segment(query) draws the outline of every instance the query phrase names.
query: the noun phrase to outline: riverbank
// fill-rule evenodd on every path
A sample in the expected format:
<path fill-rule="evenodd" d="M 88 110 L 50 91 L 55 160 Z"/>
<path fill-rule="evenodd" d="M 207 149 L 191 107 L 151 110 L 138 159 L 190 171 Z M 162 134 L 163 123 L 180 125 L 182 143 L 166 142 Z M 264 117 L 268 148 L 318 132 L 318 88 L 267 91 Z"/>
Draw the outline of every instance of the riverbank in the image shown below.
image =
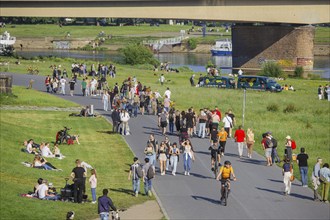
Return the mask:
<path fill-rule="evenodd" d="M 17 39 L 14 46 L 16 50 L 21 49 L 49 49 L 80 50 L 87 45 L 92 45 L 94 41 L 94 38 L 90 37 L 81 38 L 77 38 L 63 39 L 51 37 L 44 37 L 42 38 L 21 38 Z M 172 52 L 177 53 L 183 52 L 207 54 L 211 54 L 210 50 L 213 44 L 207 44 L 203 43 L 201 44 L 197 44 L 196 48 L 192 50 L 189 49 L 186 43 L 183 43 L 172 48 Z M 330 56 L 330 44 L 321 43 L 314 45 L 314 56 Z M 122 48 L 123 48 L 128 44 L 124 43 L 120 44 L 119 43 L 115 44 L 99 45 L 102 49 L 110 51 L 117 51 Z"/>

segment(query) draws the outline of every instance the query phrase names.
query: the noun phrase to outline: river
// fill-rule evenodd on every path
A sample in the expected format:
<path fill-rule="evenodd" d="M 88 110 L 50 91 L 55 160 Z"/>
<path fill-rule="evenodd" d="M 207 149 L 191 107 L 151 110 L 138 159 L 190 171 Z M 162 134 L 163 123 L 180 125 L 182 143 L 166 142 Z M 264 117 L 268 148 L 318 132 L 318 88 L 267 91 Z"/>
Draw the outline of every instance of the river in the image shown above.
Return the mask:
<path fill-rule="evenodd" d="M 213 56 L 210 54 L 184 53 L 162 53 L 153 55 L 162 63 L 169 62 L 172 68 L 176 68 L 182 66 L 187 66 L 195 72 L 205 72 L 205 66 L 210 59 L 216 66 L 221 68 L 221 73 L 231 73 L 232 61 L 232 56 Z M 79 59 L 87 59 L 102 62 L 106 61 L 107 63 L 111 61 L 120 63 L 123 62 L 123 57 L 119 52 L 101 51 L 96 52 L 90 51 L 62 50 L 17 50 L 17 55 L 22 57 L 29 58 L 39 56 L 44 56 L 69 57 Z M 327 56 L 314 56 L 314 70 L 323 78 L 330 79 L 330 58 Z"/>

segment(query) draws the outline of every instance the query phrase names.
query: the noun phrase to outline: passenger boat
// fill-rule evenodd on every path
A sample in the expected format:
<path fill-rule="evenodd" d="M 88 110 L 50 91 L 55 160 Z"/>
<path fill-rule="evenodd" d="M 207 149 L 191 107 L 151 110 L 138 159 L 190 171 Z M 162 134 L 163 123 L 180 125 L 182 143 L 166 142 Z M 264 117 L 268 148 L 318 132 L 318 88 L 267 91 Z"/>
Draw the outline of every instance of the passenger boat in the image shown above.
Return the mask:
<path fill-rule="evenodd" d="M 0 55 L 8 55 L 13 53 L 14 49 L 13 45 L 14 45 L 16 41 L 16 37 L 11 37 L 9 32 L 5 31 L 1 36 L 0 34 Z"/>
<path fill-rule="evenodd" d="M 232 42 L 227 39 L 225 40 L 217 40 L 216 43 L 211 49 L 212 56 L 231 56 L 232 54 Z"/>

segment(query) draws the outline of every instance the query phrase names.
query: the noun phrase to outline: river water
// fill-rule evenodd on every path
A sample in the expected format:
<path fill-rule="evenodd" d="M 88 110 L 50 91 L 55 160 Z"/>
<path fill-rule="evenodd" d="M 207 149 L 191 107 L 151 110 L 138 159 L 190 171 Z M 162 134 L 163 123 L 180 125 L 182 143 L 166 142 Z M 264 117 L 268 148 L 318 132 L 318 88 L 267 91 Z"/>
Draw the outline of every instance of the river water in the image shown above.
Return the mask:
<path fill-rule="evenodd" d="M 221 68 L 221 73 L 231 73 L 232 61 L 232 56 L 213 56 L 210 54 L 182 53 L 162 53 L 153 55 L 162 63 L 169 62 L 172 68 L 176 68 L 182 66 L 187 66 L 195 72 L 205 72 L 205 66 L 210 59 L 214 65 Z M 119 52 L 101 51 L 96 52 L 90 51 L 60 50 L 17 50 L 17 55 L 28 58 L 39 56 L 44 56 L 69 57 L 79 59 L 87 59 L 102 62 L 108 63 L 112 61 L 114 62 L 121 63 L 123 62 L 123 57 Z M 314 70 L 323 78 L 330 79 L 330 58 L 327 56 L 314 56 Z"/>

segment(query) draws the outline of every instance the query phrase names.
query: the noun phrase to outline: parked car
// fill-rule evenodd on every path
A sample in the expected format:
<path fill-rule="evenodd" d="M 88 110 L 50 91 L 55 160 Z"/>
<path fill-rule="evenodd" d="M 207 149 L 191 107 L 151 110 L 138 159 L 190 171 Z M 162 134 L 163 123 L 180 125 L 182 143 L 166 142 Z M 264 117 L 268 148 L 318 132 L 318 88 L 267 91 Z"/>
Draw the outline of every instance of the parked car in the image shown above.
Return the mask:
<path fill-rule="evenodd" d="M 275 80 L 268 77 L 262 76 L 239 76 L 238 79 L 237 84 L 237 88 L 250 89 L 258 90 L 262 90 L 274 92 L 281 92 L 282 90 L 282 88 Z"/>
<path fill-rule="evenodd" d="M 204 76 L 200 84 L 200 86 L 209 87 L 225 88 L 230 89 L 234 89 L 235 87 L 235 79 L 231 77 L 221 76 L 211 77 L 213 76 Z"/>

